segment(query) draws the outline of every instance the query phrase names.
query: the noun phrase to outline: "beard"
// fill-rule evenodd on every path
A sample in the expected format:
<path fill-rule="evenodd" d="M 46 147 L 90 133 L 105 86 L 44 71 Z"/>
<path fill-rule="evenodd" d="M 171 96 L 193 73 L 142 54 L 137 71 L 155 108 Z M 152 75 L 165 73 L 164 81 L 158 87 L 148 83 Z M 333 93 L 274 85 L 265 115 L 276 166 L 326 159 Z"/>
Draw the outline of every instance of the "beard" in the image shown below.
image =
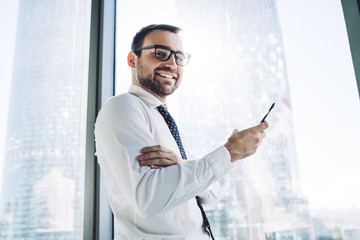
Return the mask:
<path fill-rule="evenodd" d="M 161 97 L 165 97 L 172 94 L 177 88 L 176 83 L 169 91 L 169 89 L 162 85 L 160 81 L 157 78 L 156 80 L 156 76 L 155 72 L 158 71 L 163 71 L 172 72 L 171 69 L 166 67 L 162 68 L 156 68 L 153 73 L 150 72 L 146 70 L 146 69 L 140 61 L 139 60 L 137 67 L 137 77 L 138 81 L 141 85 L 142 86 L 147 89 Z"/>

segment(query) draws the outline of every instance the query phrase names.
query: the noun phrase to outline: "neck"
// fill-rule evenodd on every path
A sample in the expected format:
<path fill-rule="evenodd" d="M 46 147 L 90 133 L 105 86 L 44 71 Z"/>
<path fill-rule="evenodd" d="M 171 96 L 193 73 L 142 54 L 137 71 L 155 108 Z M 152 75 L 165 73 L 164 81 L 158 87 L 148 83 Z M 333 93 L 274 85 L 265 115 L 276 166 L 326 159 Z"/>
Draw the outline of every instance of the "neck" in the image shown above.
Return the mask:
<path fill-rule="evenodd" d="M 155 93 L 147 88 L 143 87 L 138 81 L 133 81 L 133 84 L 139 87 L 140 87 L 146 91 L 150 93 L 162 102 L 165 103 L 166 101 L 166 96 L 163 97 Z"/>

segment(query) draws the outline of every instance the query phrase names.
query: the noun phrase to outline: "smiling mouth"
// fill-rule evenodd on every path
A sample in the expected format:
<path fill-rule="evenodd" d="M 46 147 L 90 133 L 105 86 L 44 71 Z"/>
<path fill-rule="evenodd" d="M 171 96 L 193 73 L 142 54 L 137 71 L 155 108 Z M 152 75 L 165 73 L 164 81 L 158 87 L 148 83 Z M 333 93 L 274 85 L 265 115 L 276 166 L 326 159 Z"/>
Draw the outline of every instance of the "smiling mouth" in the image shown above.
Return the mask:
<path fill-rule="evenodd" d="M 175 79 L 176 80 L 177 79 L 176 76 L 170 74 L 162 73 L 155 73 L 158 75 L 165 78 L 170 79 Z"/>

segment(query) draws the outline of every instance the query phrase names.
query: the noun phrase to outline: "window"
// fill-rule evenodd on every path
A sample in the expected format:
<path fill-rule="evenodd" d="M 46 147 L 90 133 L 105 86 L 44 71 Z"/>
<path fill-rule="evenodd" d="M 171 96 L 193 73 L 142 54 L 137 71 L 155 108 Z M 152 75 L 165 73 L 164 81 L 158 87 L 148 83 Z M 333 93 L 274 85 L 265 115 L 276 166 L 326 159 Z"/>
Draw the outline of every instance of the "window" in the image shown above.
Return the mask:
<path fill-rule="evenodd" d="M 208 1 L 165 1 L 146 2 L 117 1 L 117 46 L 116 83 L 117 93 L 126 92 L 131 82 L 130 71 L 125 61 L 133 35 L 142 27 L 154 23 L 169 23 L 185 29 L 182 35 L 186 51 L 192 54 L 190 62 L 185 68 L 185 75 L 180 87 L 175 94 L 167 99 L 172 114 L 191 142 L 194 153 L 201 155 L 222 143 L 233 128 L 244 128 L 257 124 L 274 101 L 277 105 L 268 119 L 271 126 L 267 132 L 267 137 L 256 155 L 241 162 L 231 174 L 220 181 L 223 191 L 223 199 L 217 210 L 207 212 L 217 239 L 323 239 L 339 235 L 344 238 L 357 239 L 360 233 L 359 208 L 360 197 L 355 189 L 360 183 L 355 171 L 359 166 L 356 160 L 360 154 L 355 145 L 360 130 L 356 123 L 360 120 L 359 103 L 344 22 L 340 3 L 324 1 L 319 2 L 289 3 L 282 1 L 261 0 L 253 1 L 212 1 L 210 8 Z M 328 9 L 324 14 L 324 5 Z"/>
<path fill-rule="evenodd" d="M 180 26 L 185 30 L 182 35 L 186 51 L 193 55 L 185 70 L 185 77 L 178 91 L 167 100 L 172 114 L 191 142 L 193 153 L 201 155 L 223 142 L 233 128 L 244 128 L 258 123 L 273 101 L 277 106 L 268 119 L 271 125 L 264 143 L 256 155 L 241 162 L 233 172 L 221 180 L 223 200 L 216 210 L 207 212 L 217 239 L 360 239 L 360 196 L 357 190 L 360 183 L 358 158 L 360 151 L 357 145 L 359 133 L 360 111 L 350 54 L 340 2 L 334 1 L 302 1 L 297 3 L 281 0 L 210 1 L 200 0 L 117 1 L 116 10 L 114 1 L 92 1 L 100 4 L 98 13 L 106 9 L 102 20 L 97 14 L 91 13 L 101 26 L 97 30 L 102 42 L 101 50 L 102 56 L 95 54 L 94 68 L 101 67 L 101 76 L 88 76 L 91 0 L 62 2 L 10 1 L 1 9 L 0 25 L 6 32 L 1 35 L 0 64 L 3 68 L 0 92 L 0 146 L 0 239 L 111 239 L 111 218 L 101 179 L 91 175 L 85 187 L 85 155 L 92 156 L 87 149 L 94 139 L 86 139 L 90 128 L 86 109 L 99 107 L 87 103 L 93 96 L 88 96 L 88 77 L 103 79 L 95 105 L 101 105 L 105 98 L 113 94 L 113 21 L 112 9 L 116 11 L 116 94 L 127 91 L 131 80 L 126 58 L 133 35 L 143 26 L 153 23 L 166 23 Z M 90 198 L 88 214 L 92 220 L 87 221 L 84 210 L 84 194 Z M 85 193 L 85 188 L 97 189 L 90 193 Z"/>
<path fill-rule="evenodd" d="M 1 157 L 3 176 L 1 187 L 0 210 L 0 239 L 83 239 L 84 191 L 87 93 L 89 53 L 90 1 L 67 1 L 55 2 L 19 1 L 15 50 L 7 124 L 2 126 L 7 132 L 5 140 L 5 148 Z"/>

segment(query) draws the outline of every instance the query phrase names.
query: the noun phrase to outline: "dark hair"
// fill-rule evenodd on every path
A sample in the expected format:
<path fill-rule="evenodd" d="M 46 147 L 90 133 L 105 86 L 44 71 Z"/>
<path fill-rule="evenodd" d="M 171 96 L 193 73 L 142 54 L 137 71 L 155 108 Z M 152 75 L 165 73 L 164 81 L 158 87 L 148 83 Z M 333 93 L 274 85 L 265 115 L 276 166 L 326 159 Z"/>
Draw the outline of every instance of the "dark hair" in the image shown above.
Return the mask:
<path fill-rule="evenodd" d="M 182 31 L 182 29 L 175 26 L 164 24 L 153 24 L 142 28 L 134 37 L 131 46 L 131 50 L 134 51 L 140 58 L 141 52 L 139 51 L 140 52 L 135 52 L 135 50 L 141 48 L 144 42 L 145 37 L 151 32 L 155 30 L 160 30 L 167 31 L 178 34 L 178 33 Z"/>

